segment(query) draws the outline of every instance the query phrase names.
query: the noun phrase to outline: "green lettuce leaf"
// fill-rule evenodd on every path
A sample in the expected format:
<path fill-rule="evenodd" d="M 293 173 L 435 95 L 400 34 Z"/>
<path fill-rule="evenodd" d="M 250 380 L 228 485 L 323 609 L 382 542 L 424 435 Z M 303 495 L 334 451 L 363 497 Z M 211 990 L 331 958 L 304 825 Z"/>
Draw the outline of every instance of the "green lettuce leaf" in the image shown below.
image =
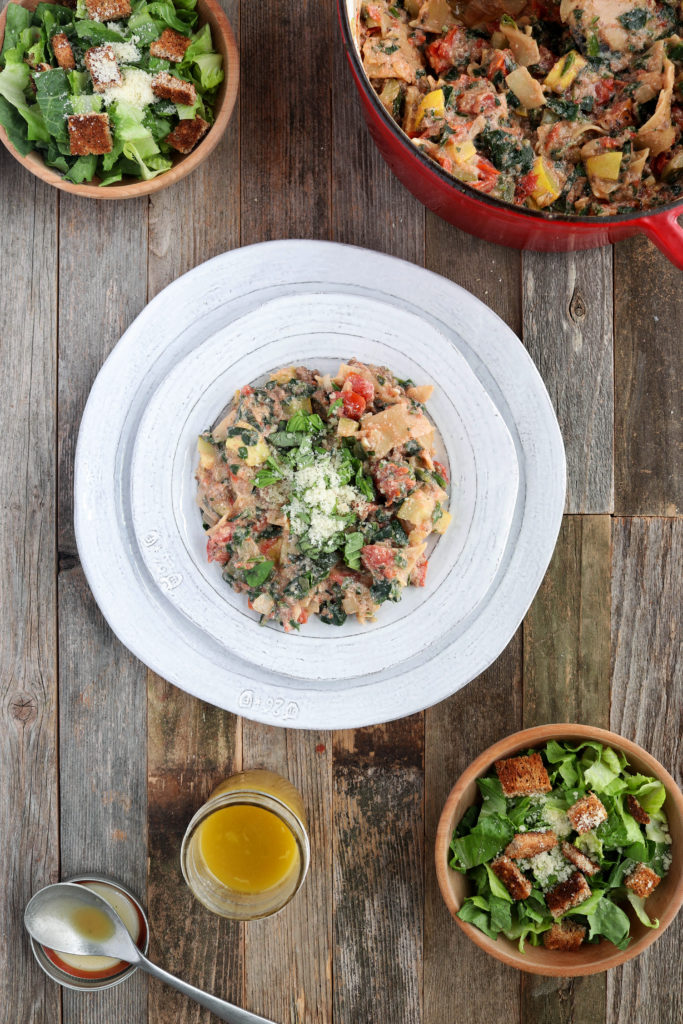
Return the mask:
<path fill-rule="evenodd" d="M 626 894 L 628 900 L 642 924 L 649 928 L 654 929 L 659 927 L 659 919 L 651 919 L 645 909 L 645 898 L 637 896 L 636 893 L 629 889 Z"/>
<path fill-rule="evenodd" d="M 18 47 L 20 42 L 22 32 L 29 28 L 31 20 L 31 12 L 27 9 L 15 3 L 8 3 L 7 10 L 4 39 L 0 58 L 4 59 L 7 52 Z"/>
<path fill-rule="evenodd" d="M 462 872 L 491 860 L 503 849 L 512 838 L 515 832 L 514 827 L 508 819 L 498 814 L 491 814 L 479 818 L 477 824 L 468 835 L 459 838 L 455 837 L 451 842 L 451 848 L 454 855 L 450 866 Z"/>
<path fill-rule="evenodd" d="M 78 157 L 78 158 L 65 175 L 65 179 L 74 183 L 79 184 L 85 181 L 91 181 L 95 173 L 98 159 L 96 155 L 87 155 Z"/>
<path fill-rule="evenodd" d="M 67 141 L 68 135 L 66 116 L 73 113 L 69 93 L 69 83 L 66 71 L 60 68 L 56 68 L 37 74 L 34 79 L 37 91 L 37 101 L 43 116 L 46 127 L 50 135 L 58 141 Z"/>

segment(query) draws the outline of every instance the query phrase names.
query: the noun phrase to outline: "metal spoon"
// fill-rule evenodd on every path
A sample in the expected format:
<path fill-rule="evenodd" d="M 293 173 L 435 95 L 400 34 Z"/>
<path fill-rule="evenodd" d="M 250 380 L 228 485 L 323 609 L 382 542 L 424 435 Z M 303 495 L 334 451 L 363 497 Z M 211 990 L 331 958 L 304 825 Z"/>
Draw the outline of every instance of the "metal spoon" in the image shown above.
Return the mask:
<path fill-rule="evenodd" d="M 81 885 L 72 883 L 57 883 L 44 888 L 34 895 L 27 905 L 24 916 L 25 928 L 38 943 L 56 951 L 76 955 L 107 956 L 129 962 L 170 985 L 212 1012 L 221 1020 L 234 1024 L 274 1024 L 272 1022 L 207 993 L 183 981 L 149 961 L 136 946 L 122 920 L 109 903 L 93 891 Z M 88 907 L 103 912 L 112 924 L 112 933 L 105 939 L 94 939 L 83 935 L 74 927 L 72 920 L 77 910 Z"/>

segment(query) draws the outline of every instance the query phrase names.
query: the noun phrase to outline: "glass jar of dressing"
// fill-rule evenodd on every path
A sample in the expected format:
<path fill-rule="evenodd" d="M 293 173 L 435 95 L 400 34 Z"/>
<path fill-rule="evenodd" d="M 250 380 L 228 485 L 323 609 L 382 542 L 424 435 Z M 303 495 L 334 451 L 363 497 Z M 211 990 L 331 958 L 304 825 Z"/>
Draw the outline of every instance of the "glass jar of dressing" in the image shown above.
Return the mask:
<path fill-rule="evenodd" d="M 253 769 L 234 775 L 217 787 L 189 823 L 181 848 L 181 866 L 184 878 L 195 897 L 214 913 L 237 920 L 251 920 L 268 916 L 282 909 L 294 896 L 304 881 L 310 861 L 310 848 L 301 796 L 290 782 L 276 773 L 261 769 Z"/>

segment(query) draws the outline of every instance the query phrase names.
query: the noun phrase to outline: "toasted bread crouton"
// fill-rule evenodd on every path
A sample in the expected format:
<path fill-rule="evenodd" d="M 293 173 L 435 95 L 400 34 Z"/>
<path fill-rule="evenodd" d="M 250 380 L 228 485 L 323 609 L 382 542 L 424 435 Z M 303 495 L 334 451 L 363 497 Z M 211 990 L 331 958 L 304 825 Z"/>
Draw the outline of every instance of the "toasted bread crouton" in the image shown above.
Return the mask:
<path fill-rule="evenodd" d="M 193 120 L 181 120 L 175 128 L 166 136 L 165 141 L 171 146 L 181 153 L 186 154 L 190 153 L 196 145 L 209 129 L 209 124 L 197 115 Z"/>
<path fill-rule="evenodd" d="M 59 66 L 64 69 L 69 70 L 75 69 L 76 64 L 72 48 L 65 33 L 61 32 L 56 34 L 51 38 L 51 43 L 55 58 Z"/>
<path fill-rule="evenodd" d="M 629 888 L 641 897 L 646 897 L 650 895 L 658 885 L 662 879 L 650 868 L 642 862 L 637 864 L 633 871 L 624 879 L 625 886 Z"/>
<path fill-rule="evenodd" d="M 528 756 L 520 756 L 495 762 L 495 768 L 505 796 L 512 797 L 544 793 L 551 790 L 551 784 L 540 754 L 534 753 Z"/>
<path fill-rule="evenodd" d="M 591 890 L 582 873 L 578 871 L 572 874 L 567 880 L 556 885 L 545 894 L 546 903 L 553 917 L 557 918 L 570 909 L 582 903 L 591 896 Z"/>
<path fill-rule="evenodd" d="M 85 0 L 85 5 L 90 19 L 96 21 L 105 22 L 118 20 L 129 17 L 132 12 L 131 6 L 129 0 Z"/>
<path fill-rule="evenodd" d="M 89 49 L 85 54 L 84 61 L 91 76 L 94 92 L 103 92 L 111 87 L 120 85 L 123 81 L 114 51 L 109 43 Z"/>
<path fill-rule="evenodd" d="M 191 44 L 191 39 L 171 28 L 166 28 L 158 39 L 150 44 L 150 54 L 155 57 L 168 60 L 174 62 L 182 62 L 186 51 Z"/>
<path fill-rule="evenodd" d="M 505 849 L 505 855 L 513 859 L 532 858 L 538 854 L 554 848 L 557 844 L 557 837 L 551 830 L 543 832 L 529 832 L 516 834 Z"/>
<path fill-rule="evenodd" d="M 640 804 L 636 798 L 629 793 L 626 797 L 626 808 L 631 815 L 639 824 L 646 825 L 650 823 L 650 817 Z"/>
<path fill-rule="evenodd" d="M 504 885 L 514 900 L 520 900 L 525 899 L 530 895 L 532 888 L 532 883 L 519 870 L 512 860 L 505 855 L 501 855 L 491 863 L 491 867 L 496 875 Z"/>
<path fill-rule="evenodd" d="M 109 119 L 107 113 L 88 113 L 68 116 L 67 121 L 71 154 L 80 156 L 87 155 L 100 155 L 110 152 L 112 148 L 112 139 L 109 124 Z"/>
<path fill-rule="evenodd" d="M 549 930 L 543 933 L 543 943 L 545 947 L 552 950 L 569 951 L 577 949 L 582 945 L 587 928 L 570 919 L 560 922 L 555 922 Z"/>
<path fill-rule="evenodd" d="M 575 846 L 567 841 L 563 841 L 561 847 L 561 851 L 564 857 L 572 863 L 580 871 L 589 876 L 596 874 L 600 870 L 600 866 L 594 862 L 586 855 Z"/>
<path fill-rule="evenodd" d="M 567 816 L 573 828 L 580 834 L 593 830 L 603 821 L 607 819 L 608 813 L 601 801 L 594 793 L 588 792 L 567 810 Z"/>
<path fill-rule="evenodd" d="M 167 72 L 158 72 L 152 80 L 152 91 L 159 97 L 178 104 L 190 106 L 196 102 L 196 90 L 194 85 L 176 77 Z"/>

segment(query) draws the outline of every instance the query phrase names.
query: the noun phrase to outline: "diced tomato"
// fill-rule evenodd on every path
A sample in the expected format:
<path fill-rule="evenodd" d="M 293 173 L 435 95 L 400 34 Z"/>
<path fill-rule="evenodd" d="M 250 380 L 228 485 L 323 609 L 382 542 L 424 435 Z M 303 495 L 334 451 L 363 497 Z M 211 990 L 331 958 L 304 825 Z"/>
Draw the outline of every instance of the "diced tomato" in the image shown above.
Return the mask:
<path fill-rule="evenodd" d="M 241 394 L 246 396 L 254 394 L 253 393 L 253 389 L 250 385 L 246 385 L 241 388 Z"/>
<path fill-rule="evenodd" d="M 372 401 L 374 397 L 374 385 L 369 381 L 360 375 L 351 373 L 347 378 L 347 382 L 350 384 L 352 392 L 363 397 L 367 403 Z"/>
<path fill-rule="evenodd" d="M 486 72 L 486 76 L 491 82 L 498 73 L 505 75 L 513 69 L 512 52 L 508 49 L 495 51 L 494 56 L 488 65 Z"/>
<path fill-rule="evenodd" d="M 372 473 L 378 490 L 387 500 L 389 504 L 406 497 L 408 493 L 417 486 L 417 481 L 411 477 L 409 466 L 383 460 Z"/>
<path fill-rule="evenodd" d="M 610 131 L 620 131 L 626 127 L 634 124 L 633 113 L 633 101 L 629 98 L 619 102 L 613 103 L 600 119 L 600 125 Z"/>
<path fill-rule="evenodd" d="M 670 158 L 670 154 L 668 151 L 659 154 L 651 160 L 651 166 L 654 176 L 659 179 L 664 167 Z"/>
<path fill-rule="evenodd" d="M 307 621 L 309 616 L 307 611 L 302 611 L 300 615 L 299 614 L 298 622 L 301 624 L 305 624 Z"/>
<path fill-rule="evenodd" d="M 340 398 L 343 400 L 343 415 L 349 419 L 358 420 L 364 411 L 366 406 L 366 401 L 363 396 L 352 391 L 344 391 L 340 392 L 333 392 L 331 397 L 333 402 Z"/>
<path fill-rule="evenodd" d="M 394 560 L 395 556 L 395 552 L 383 544 L 365 545 L 361 551 L 361 560 L 363 564 L 373 575 L 377 575 L 387 579 L 395 578 L 397 572 Z"/>
<path fill-rule="evenodd" d="M 472 182 L 472 187 L 483 192 L 487 193 L 491 192 L 500 173 L 486 158 L 479 156 L 476 162 L 479 178 L 478 182 Z"/>
<path fill-rule="evenodd" d="M 209 562 L 215 561 L 219 564 L 224 565 L 229 561 L 230 555 L 225 549 L 225 546 L 231 542 L 236 525 L 232 522 L 226 522 L 214 533 L 209 536 L 207 540 L 207 557 Z"/>
<path fill-rule="evenodd" d="M 516 186 L 515 195 L 515 200 L 518 204 L 522 202 L 538 187 L 538 176 L 535 172 L 530 171 L 520 179 Z"/>
<path fill-rule="evenodd" d="M 459 94 L 455 102 L 458 113 L 474 116 L 489 111 L 495 107 L 499 102 L 495 91 L 484 90 L 480 88 L 473 88 Z"/>
<path fill-rule="evenodd" d="M 595 96 L 598 104 L 603 105 L 612 95 L 615 89 L 615 82 L 613 78 L 605 78 L 599 80 L 595 85 Z"/>
<path fill-rule="evenodd" d="M 463 57 L 466 43 L 466 35 L 464 27 L 455 25 L 442 39 L 436 40 L 426 47 L 425 53 L 432 67 L 437 73 L 441 74 L 453 66 L 458 56 Z"/>
<path fill-rule="evenodd" d="M 360 574 L 356 571 L 344 566 L 340 566 L 332 569 L 328 578 L 330 582 L 339 584 L 341 585 L 346 579 L 351 578 L 360 579 Z"/>
<path fill-rule="evenodd" d="M 434 467 L 437 473 L 447 482 L 449 482 L 449 475 L 447 470 L 445 466 L 438 460 L 434 460 Z"/>
<path fill-rule="evenodd" d="M 268 555 L 272 548 L 279 543 L 280 539 L 279 537 L 271 537 L 262 540 L 258 542 L 258 546 L 260 551 L 263 555 Z"/>
<path fill-rule="evenodd" d="M 415 586 L 421 587 L 425 586 L 426 576 L 428 563 L 426 558 L 422 556 L 416 564 L 410 575 L 410 583 Z"/>

